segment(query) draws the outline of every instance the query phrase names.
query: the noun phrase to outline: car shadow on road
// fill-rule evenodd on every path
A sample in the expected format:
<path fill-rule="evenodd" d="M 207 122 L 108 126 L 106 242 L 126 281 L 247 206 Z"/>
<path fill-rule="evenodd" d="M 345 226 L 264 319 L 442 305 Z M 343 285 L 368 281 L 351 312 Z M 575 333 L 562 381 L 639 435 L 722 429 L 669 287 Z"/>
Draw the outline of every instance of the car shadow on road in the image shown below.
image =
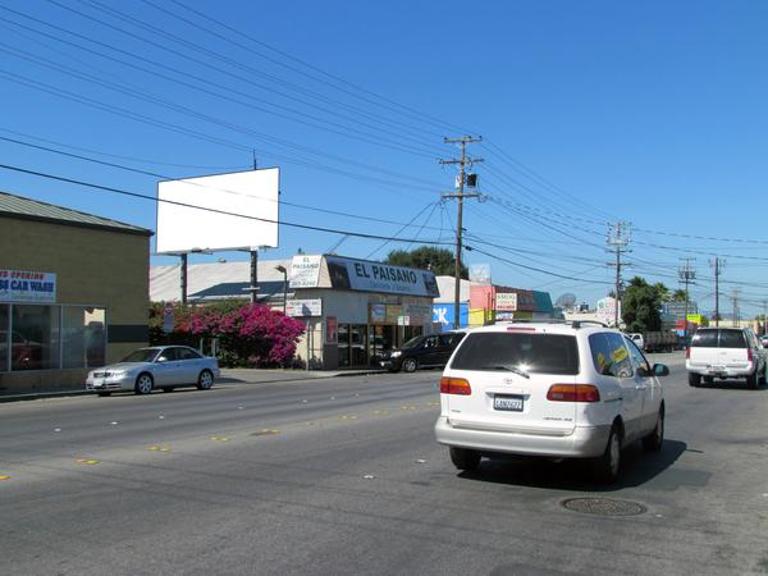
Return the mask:
<path fill-rule="evenodd" d="M 595 481 L 592 474 L 589 461 L 579 459 L 556 461 L 538 458 L 500 457 L 490 459 L 484 458 L 476 472 L 460 472 L 459 477 L 468 480 L 569 491 L 614 492 L 626 488 L 644 485 L 671 467 L 687 449 L 687 444 L 681 441 L 666 439 L 661 451 L 657 453 L 649 453 L 643 450 L 639 442 L 633 443 L 622 452 L 622 467 L 620 477 L 614 484 L 608 485 L 601 484 Z"/>

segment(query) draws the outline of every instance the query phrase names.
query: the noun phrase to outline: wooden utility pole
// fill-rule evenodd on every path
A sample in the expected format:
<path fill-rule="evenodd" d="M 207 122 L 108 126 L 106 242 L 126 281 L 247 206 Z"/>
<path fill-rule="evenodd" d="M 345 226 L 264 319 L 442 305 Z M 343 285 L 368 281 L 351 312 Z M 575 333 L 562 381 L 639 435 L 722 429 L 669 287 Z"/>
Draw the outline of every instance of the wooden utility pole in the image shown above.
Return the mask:
<path fill-rule="evenodd" d="M 684 340 L 685 346 L 688 346 L 688 321 L 687 319 L 689 307 L 689 285 L 692 284 L 696 277 L 696 273 L 691 266 L 691 262 L 695 258 L 683 258 L 685 264 L 679 269 L 679 276 L 680 280 L 684 285 L 685 295 L 684 318 Z"/>
<path fill-rule="evenodd" d="M 724 260 L 716 256 L 713 260 L 710 260 L 710 265 L 714 268 L 715 290 L 715 326 L 719 327 L 720 314 L 719 309 L 719 276 L 721 275 L 723 266 L 725 262 Z"/>
<path fill-rule="evenodd" d="M 622 267 L 629 265 L 626 263 L 622 263 L 621 256 L 625 253 L 629 251 L 627 247 L 630 241 L 630 224 L 626 222 L 618 222 L 610 227 L 607 242 L 609 249 L 615 252 L 615 264 L 608 264 L 615 266 L 616 270 L 615 281 L 615 301 L 614 324 L 617 328 L 619 325 L 619 309 L 621 302 L 621 284 L 622 286 L 621 271 Z"/>
<path fill-rule="evenodd" d="M 461 148 L 461 159 L 440 160 L 441 165 L 459 165 L 458 193 L 443 194 L 443 198 L 458 199 L 455 259 L 455 286 L 454 309 L 454 329 L 458 329 L 460 325 L 460 309 L 461 265 L 463 224 L 463 199 L 480 197 L 478 193 L 465 193 L 466 167 L 484 160 L 480 158 L 471 158 L 466 155 L 466 145 L 482 141 L 481 137 L 464 136 L 459 138 L 445 138 L 444 143 L 449 144 L 459 144 Z"/>

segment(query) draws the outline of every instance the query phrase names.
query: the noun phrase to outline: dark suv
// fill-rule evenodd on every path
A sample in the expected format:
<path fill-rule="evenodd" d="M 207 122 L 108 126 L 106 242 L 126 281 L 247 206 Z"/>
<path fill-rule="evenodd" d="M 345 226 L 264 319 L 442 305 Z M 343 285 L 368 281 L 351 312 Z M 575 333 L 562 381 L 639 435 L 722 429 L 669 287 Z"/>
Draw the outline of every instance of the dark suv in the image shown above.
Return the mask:
<path fill-rule="evenodd" d="M 465 336 L 465 332 L 457 331 L 452 331 L 445 333 L 414 337 L 399 348 L 392 351 L 382 357 L 379 363 L 383 368 L 393 371 L 413 372 L 418 368 L 439 367 L 441 368 L 445 366 L 454 350 Z"/>

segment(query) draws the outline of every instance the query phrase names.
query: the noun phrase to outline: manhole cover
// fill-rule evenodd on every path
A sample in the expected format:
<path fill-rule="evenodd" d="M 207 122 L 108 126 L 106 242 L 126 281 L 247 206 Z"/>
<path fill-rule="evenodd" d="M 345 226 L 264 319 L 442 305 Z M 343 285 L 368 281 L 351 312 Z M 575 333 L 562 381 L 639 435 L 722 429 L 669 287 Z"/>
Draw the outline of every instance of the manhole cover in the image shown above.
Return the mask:
<path fill-rule="evenodd" d="M 636 502 L 606 498 L 574 498 L 565 500 L 561 503 L 563 507 L 569 510 L 581 513 L 605 516 L 630 516 L 643 514 L 648 510 L 645 506 Z"/>

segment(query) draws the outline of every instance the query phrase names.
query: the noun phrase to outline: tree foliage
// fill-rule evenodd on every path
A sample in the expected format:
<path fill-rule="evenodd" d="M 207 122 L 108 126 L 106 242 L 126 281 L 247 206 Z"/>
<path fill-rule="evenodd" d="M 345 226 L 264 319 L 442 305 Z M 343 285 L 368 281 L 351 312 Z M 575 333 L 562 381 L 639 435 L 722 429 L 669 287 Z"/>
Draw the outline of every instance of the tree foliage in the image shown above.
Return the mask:
<path fill-rule="evenodd" d="M 228 301 L 204 306 L 156 303 L 150 308 L 150 340 L 152 344 L 186 344 L 197 348 L 201 338 L 217 338 L 219 342 L 219 360 L 223 366 L 274 367 L 290 364 L 295 354 L 297 342 L 304 331 L 304 323 L 259 304 L 246 304 L 236 301 Z M 172 307 L 173 327 L 169 334 L 162 331 L 166 306 Z"/>
<path fill-rule="evenodd" d="M 622 303 L 622 318 L 628 332 L 641 332 L 656 331 L 661 329 L 661 316 L 660 311 L 663 300 L 669 293 L 668 289 L 661 283 L 651 285 L 641 277 L 637 276 L 631 279 L 624 292 Z"/>
<path fill-rule="evenodd" d="M 454 255 L 450 250 L 428 246 L 422 246 L 411 251 L 401 250 L 394 250 L 390 252 L 384 262 L 388 264 L 430 270 L 437 275 L 448 275 L 453 276 L 455 273 L 455 259 Z M 461 278 L 468 279 L 468 268 L 462 264 L 461 273 Z"/>

